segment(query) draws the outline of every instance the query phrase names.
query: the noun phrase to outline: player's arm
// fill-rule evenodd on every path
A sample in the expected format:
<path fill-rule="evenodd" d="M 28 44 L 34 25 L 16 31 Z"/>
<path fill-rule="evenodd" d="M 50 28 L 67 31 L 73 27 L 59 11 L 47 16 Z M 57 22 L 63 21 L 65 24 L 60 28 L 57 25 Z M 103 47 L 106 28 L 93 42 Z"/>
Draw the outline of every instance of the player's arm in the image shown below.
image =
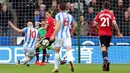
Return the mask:
<path fill-rule="evenodd" d="M 97 33 L 99 29 L 97 25 L 98 23 L 95 21 L 94 20 L 93 27 L 94 28 Z"/>
<path fill-rule="evenodd" d="M 13 25 L 11 21 L 8 21 L 8 23 L 12 28 L 18 32 L 24 32 L 24 30 L 20 29 Z"/>
<path fill-rule="evenodd" d="M 55 36 L 56 36 L 56 34 L 59 30 L 61 26 L 61 21 L 59 20 L 55 22 L 55 29 L 52 35 Z"/>
<path fill-rule="evenodd" d="M 96 32 L 98 32 L 99 29 L 97 25 L 98 25 L 99 19 L 99 17 L 100 13 L 98 13 L 94 19 L 93 23 L 93 27 Z"/>
<path fill-rule="evenodd" d="M 120 33 L 120 32 L 119 28 L 115 19 L 115 17 L 112 13 L 112 22 L 113 26 L 117 32 L 117 36 L 120 37 L 124 36 Z"/>
<path fill-rule="evenodd" d="M 113 20 L 112 22 L 114 27 L 117 32 L 118 37 L 119 36 L 123 36 L 120 32 L 119 28 L 116 21 L 117 20 Z"/>
<path fill-rule="evenodd" d="M 73 36 L 74 33 L 77 32 L 77 24 L 75 20 L 73 23 L 72 21 L 72 28 L 71 35 Z"/>
<path fill-rule="evenodd" d="M 45 24 L 45 26 L 40 28 L 44 29 L 42 30 L 46 30 L 49 25 L 50 24 Z"/>

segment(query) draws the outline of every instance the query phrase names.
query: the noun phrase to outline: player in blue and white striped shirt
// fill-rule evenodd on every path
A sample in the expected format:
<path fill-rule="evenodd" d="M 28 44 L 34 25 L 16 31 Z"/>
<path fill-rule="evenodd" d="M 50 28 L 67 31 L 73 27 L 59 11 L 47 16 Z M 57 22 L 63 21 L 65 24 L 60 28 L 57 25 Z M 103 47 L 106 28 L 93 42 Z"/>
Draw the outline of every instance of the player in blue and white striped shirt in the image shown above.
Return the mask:
<path fill-rule="evenodd" d="M 18 32 L 24 32 L 25 34 L 25 36 L 23 48 L 25 52 L 25 56 L 22 60 L 18 61 L 18 62 L 17 66 L 18 65 L 21 63 L 28 63 L 35 54 L 36 42 L 38 35 L 39 37 L 38 30 L 34 28 L 33 27 L 33 23 L 32 22 L 28 22 L 27 25 L 28 26 L 23 29 L 20 29 L 16 27 L 11 23 L 13 22 L 8 21 L 8 23 L 12 28 Z"/>
<path fill-rule="evenodd" d="M 58 71 L 58 66 L 59 52 L 61 47 L 66 47 L 67 51 L 67 60 L 70 64 L 71 70 L 73 73 L 74 69 L 72 62 L 73 62 L 73 57 L 71 47 L 72 43 L 71 42 L 71 35 L 74 33 L 72 32 L 76 30 L 75 29 L 77 26 L 75 21 L 72 15 L 68 14 L 65 10 L 66 6 L 66 4 L 62 3 L 60 3 L 58 7 L 58 8 L 60 12 L 61 13 L 58 13 L 55 17 L 56 22 L 55 29 L 54 33 L 53 34 L 50 39 L 53 40 L 54 40 L 55 36 L 56 38 L 54 43 L 55 51 L 55 61 L 53 73 L 59 72 Z M 73 29 L 71 33 L 70 34 L 70 29 L 72 23 Z"/>

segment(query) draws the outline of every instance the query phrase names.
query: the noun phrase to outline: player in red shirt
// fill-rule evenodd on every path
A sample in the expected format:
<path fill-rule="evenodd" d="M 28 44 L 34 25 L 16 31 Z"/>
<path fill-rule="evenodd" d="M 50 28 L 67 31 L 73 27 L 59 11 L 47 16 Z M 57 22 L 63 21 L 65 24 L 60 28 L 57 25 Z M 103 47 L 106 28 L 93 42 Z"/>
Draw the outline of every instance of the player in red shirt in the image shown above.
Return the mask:
<path fill-rule="evenodd" d="M 46 19 L 46 23 L 44 27 L 42 27 L 42 29 L 46 29 L 46 33 L 45 37 L 41 42 L 40 44 L 42 45 L 44 49 L 43 50 L 43 56 L 42 61 L 40 65 L 43 66 L 45 65 L 45 59 L 46 53 L 46 49 L 48 46 L 52 46 L 50 45 L 55 41 L 50 41 L 50 37 L 51 37 L 54 31 L 55 22 L 51 15 L 51 12 L 50 11 L 46 11 L 45 13 Z M 45 43 L 49 42 L 48 43 L 48 44 Z"/>
<path fill-rule="evenodd" d="M 99 37 L 102 54 L 104 63 L 103 61 L 103 71 L 109 71 L 110 70 L 109 67 L 110 63 L 108 61 L 108 48 L 111 41 L 112 33 L 112 23 L 117 32 L 117 36 L 120 37 L 124 36 L 121 34 L 116 21 L 115 18 L 115 16 L 109 11 L 110 5 L 111 4 L 107 1 L 105 1 L 103 5 L 104 10 L 102 11 L 97 14 L 94 20 L 94 25 L 92 25 L 98 29 L 98 31 Z"/>

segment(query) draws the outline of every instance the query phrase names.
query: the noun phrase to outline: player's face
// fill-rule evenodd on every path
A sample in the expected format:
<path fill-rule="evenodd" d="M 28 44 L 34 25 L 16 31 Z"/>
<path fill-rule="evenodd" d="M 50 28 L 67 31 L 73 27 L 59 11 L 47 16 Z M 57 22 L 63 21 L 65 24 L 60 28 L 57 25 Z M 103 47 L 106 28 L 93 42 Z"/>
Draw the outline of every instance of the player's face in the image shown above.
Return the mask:
<path fill-rule="evenodd" d="M 36 12 L 34 13 L 36 16 L 40 14 L 39 13 L 38 11 L 34 11 Z"/>
<path fill-rule="evenodd" d="M 42 22 L 42 26 L 44 26 L 46 22 L 47 21 L 42 21 L 41 24 Z"/>
<path fill-rule="evenodd" d="M 33 23 L 32 22 L 28 22 L 27 25 L 27 27 L 33 26 Z"/>
<path fill-rule="evenodd" d="M 47 12 L 45 14 L 46 19 L 47 18 L 51 16 L 52 15 Z"/>

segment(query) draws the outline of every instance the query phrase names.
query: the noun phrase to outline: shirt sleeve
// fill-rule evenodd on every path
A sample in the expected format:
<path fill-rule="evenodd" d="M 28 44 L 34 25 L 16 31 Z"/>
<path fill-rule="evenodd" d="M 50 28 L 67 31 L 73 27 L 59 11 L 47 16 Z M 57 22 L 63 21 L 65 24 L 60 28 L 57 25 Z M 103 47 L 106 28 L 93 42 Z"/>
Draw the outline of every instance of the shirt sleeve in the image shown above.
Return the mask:
<path fill-rule="evenodd" d="M 75 20 L 73 16 L 72 17 L 72 22 L 75 22 Z"/>
<path fill-rule="evenodd" d="M 94 19 L 94 22 L 98 23 L 99 21 L 99 15 L 98 13 Z"/>
<path fill-rule="evenodd" d="M 28 29 L 27 27 L 22 29 L 24 32 L 25 33 L 27 33 Z"/>
<path fill-rule="evenodd" d="M 112 16 L 111 20 L 114 21 L 115 19 L 115 17 L 112 13 L 111 17 Z"/>
<path fill-rule="evenodd" d="M 59 21 L 60 19 L 60 15 L 56 15 L 55 18 L 56 21 Z"/>

